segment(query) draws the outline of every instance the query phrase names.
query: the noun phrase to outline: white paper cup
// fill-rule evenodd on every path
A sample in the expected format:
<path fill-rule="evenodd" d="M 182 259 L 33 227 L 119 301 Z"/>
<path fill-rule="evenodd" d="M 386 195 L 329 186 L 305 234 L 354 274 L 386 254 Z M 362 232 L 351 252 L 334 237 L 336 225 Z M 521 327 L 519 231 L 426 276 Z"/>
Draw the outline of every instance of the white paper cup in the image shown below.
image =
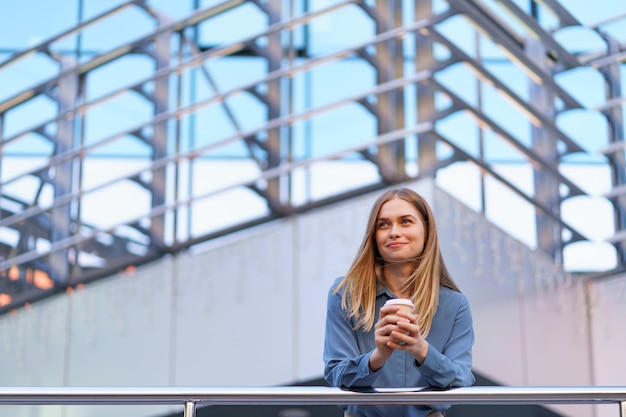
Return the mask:
<path fill-rule="evenodd" d="M 412 314 L 414 311 L 414 306 L 412 300 L 408 299 L 405 299 L 397 298 L 395 299 L 391 299 L 387 301 L 384 305 L 387 306 L 392 305 L 400 307 L 400 310 L 407 313 Z"/>

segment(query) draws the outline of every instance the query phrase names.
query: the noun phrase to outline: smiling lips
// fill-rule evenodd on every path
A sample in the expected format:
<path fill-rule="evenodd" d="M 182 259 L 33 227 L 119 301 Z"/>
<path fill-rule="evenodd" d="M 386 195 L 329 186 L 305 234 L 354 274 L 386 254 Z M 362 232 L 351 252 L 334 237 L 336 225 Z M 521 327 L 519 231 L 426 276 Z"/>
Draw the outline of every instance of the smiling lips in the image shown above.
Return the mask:
<path fill-rule="evenodd" d="M 398 248 L 406 244 L 403 242 L 393 242 L 389 244 L 388 243 L 387 247 L 392 249 L 394 248 Z"/>

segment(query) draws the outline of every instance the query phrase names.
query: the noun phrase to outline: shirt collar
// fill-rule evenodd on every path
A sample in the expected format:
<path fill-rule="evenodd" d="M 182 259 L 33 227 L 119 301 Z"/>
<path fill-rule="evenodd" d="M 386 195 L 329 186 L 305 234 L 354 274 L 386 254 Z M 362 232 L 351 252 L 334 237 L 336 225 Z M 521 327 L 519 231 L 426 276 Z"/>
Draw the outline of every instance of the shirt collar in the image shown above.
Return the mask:
<path fill-rule="evenodd" d="M 386 300 L 387 299 L 397 298 L 397 296 L 391 292 L 387 286 L 383 285 L 380 285 L 378 289 L 376 296 L 377 298 L 382 296 L 386 296 Z"/>

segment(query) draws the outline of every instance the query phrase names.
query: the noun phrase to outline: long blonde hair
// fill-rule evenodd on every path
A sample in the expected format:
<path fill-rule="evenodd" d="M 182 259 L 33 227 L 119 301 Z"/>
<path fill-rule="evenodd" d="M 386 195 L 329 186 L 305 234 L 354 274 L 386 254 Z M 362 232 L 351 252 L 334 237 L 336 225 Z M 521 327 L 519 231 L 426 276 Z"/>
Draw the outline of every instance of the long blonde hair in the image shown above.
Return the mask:
<path fill-rule="evenodd" d="M 379 288 L 385 284 L 383 274 L 384 262 L 379 253 L 375 238 L 377 217 L 383 204 L 392 199 L 399 198 L 413 205 L 420 214 L 424 224 L 425 236 L 424 248 L 416 267 L 407 281 L 405 287 L 409 292 L 415 306 L 415 312 L 418 316 L 418 323 L 425 338 L 429 333 L 438 302 L 440 284 L 456 291 L 460 291 L 448 272 L 441 254 L 435 221 L 431 208 L 422 196 L 408 188 L 400 188 L 387 191 L 377 198 L 371 209 L 364 238 L 349 270 L 335 290 L 337 294 L 342 288 L 342 307 L 350 317 L 356 319 L 355 329 L 363 328 L 366 332 L 373 328 L 376 312 L 376 295 Z"/>

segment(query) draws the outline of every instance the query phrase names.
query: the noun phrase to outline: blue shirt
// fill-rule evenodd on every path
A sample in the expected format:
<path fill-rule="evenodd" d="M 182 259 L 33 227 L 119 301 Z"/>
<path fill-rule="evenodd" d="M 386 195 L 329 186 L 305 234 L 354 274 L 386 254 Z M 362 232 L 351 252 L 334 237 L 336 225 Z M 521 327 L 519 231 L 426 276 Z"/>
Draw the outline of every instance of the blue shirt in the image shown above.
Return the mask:
<path fill-rule="evenodd" d="M 430 387 L 445 388 L 471 386 L 475 380 L 471 371 L 472 357 L 472 347 L 474 342 L 473 323 L 469 304 L 465 294 L 440 286 L 439 301 L 430 332 L 426 339 L 430 345 L 424 363 L 418 366 L 413 356 L 402 351 L 394 351 L 381 369 L 373 372 L 369 367 L 369 359 L 372 352 L 376 347 L 374 340 L 374 328 L 366 332 L 361 329 L 354 331 L 355 320 L 348 317 L 346 313 L 341 307 L 341 292 L 333 294 L 335 288 L 342 279 L 338 278 L 331 287 L 328 296 L 324 350 L 323 356 L 325 365 L 324 378 L 331 386 L 351 388 L 374 387 Z M 450 405 L 435 405 L 431 407 L 416 405 L 390 405 L 354 406 L 350 405 L 347 410 L 348 414 L 355 416 L 394 416 L 419 417 L 424 416 L 433 409 L 446 410 Z M 375 323 L 379 319 L 379 310 L 388 299 L 397 297 L 386 287 L 382 287 L 377 293 Z"/>

